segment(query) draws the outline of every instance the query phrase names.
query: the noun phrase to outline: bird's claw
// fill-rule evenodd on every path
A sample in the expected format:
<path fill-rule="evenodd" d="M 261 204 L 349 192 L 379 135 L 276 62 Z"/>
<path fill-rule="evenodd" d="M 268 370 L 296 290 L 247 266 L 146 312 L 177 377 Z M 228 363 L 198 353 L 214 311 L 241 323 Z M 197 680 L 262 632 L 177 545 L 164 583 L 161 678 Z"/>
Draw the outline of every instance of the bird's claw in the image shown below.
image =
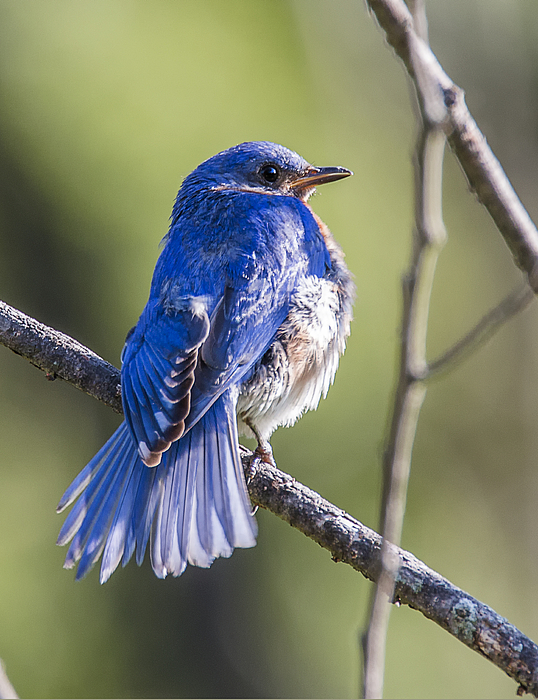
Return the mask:
<path fill-rule="evenodd" d="M 254 451 L 250 458 L 247 469 L 245 471 L 245 478 L 248 486 L 252 480 L 256 475 L 260 461 L 260 457 Z"/>
<path fill-rule="evenodd" d="M 245 472 L 247 486 L 255 476 L 261 463 L 263 462 L 271 466 L 276 467 L 276 464 L 273 456 L 272 449 L 269 443 L 259 444 L 252 454 L 247 468 Z"/>
<path fill-rule="evenodd" d="M 257 465 L 259 462 L 263 462 L 271 466 L 276 467 L 276 464 L 273 455 L 272 449 L 269 443 L 267 442 L 263 444 L 258 444 L 257 448 L 255 449 L 254 454 L 257 458 Z"/>

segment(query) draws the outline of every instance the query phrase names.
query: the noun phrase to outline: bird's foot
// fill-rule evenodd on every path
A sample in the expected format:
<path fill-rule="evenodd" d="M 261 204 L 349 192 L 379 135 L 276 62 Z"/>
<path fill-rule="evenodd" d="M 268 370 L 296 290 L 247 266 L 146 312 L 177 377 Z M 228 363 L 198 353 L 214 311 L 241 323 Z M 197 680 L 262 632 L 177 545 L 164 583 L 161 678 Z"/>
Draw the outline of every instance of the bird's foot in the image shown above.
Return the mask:
<path fill-rule="evenodd" d="M 251 466 L 255 471 L 260 462 L 264 462 L 276 468 L 276 464 L 274 460 L 272 448 L 268 440 L 263 438 L 254 423 L 250 419 L 245 416 L 241 416 L 244 422 L 249 427 L 257 441 L 258 445 L 254 452 L 250 462 Z"/>
<path fill-rule="evenodd" d="M 273 455 L 272 447 L 268 441 L 260 441 L 256 449 L 255 448 L 254 454 L 258 459 L 258 463 L 263 462 L 271 466 L 276 467 L 276 464 Z"/>
<path fill-rule="evenodd" d="M 263 462 L 276 468 L 271 446 L 267 441 L 260 441 L 256 449 L 252 453 L 248 467 L 245 473 L 247 486 L 255 476 L 261 463 Z"/>
<path fill-rule="evenodd" d="M 272 466 L 276 467 L 276 464 L 274 460 L 271 445 L 266 441 L 264 441 L 259 443 L 257 448 L 254 451 L 251 456 L 247 470 L 245 473 L 247 486 L 248 486 L 256 474 L 261 463 L 264 462 Z M 259 506 L 255 506 L 251 514 L 255 515 Z"/>

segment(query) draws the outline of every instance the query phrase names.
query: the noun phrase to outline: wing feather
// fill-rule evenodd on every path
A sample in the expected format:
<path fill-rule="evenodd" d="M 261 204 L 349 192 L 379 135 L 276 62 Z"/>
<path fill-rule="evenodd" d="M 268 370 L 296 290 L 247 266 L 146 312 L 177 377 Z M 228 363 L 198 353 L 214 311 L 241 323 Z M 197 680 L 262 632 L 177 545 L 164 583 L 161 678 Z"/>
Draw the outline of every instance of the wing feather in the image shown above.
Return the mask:
<path fill-rule="evenodd" d="M 161 461 L 162 453 L 169 449 L 171 444 L 183 435 L 185 428 L 185 420 L 190 410 L 190 397 L 199 350 L 209 331 L 209 320 L 206 312 L 198 305 L 189 307 L 187 301 L 172 312 L 162 305 L 148 304 L 137 325 L 126 341 L 122 371 L 122 395 L 126 421 L 136 442 L 140 456 L 147 466 L 157 466 Z"/>

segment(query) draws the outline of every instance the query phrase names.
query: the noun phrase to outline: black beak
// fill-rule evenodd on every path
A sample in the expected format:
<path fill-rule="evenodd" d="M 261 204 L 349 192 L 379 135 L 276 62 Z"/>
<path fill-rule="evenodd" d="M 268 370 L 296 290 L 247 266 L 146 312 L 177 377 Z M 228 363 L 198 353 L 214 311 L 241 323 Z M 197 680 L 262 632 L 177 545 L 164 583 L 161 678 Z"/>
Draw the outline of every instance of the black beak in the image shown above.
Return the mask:
<path fill-rule="evenodd" d="M 353 175 L 353 172 L 345 168 L 337 166 L 321 167 L 322 168 L 310 167 L 305 173 L 294 181 L 290 182 L 289 187 L 294 190 L 296 189 L 301 190 L 315 187 L 319 185 L 339 180 Z"/>

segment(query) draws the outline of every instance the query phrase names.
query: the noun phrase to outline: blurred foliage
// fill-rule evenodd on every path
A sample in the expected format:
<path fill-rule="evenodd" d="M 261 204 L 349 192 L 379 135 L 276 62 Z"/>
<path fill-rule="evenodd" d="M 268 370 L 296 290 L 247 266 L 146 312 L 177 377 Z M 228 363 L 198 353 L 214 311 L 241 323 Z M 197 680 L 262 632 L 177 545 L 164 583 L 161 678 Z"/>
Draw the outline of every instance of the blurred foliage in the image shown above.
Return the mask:
<path fill-rule="evenodd" d="M 174 196 L 183 176 L 211 154 L 244 140 L 263 139 L 283 143 L 319 165 L 340 164 L 356 171 L 353 179 L 323 188 L 313 205 L 342 244 L 359 286 L 353 333 L 334 387 L 318 410 L 272 440 L 279 466 L 374 528 L 377 524 L 381 450 L 394 376 L 400 305 L 400 276 L 408 261 L 413 208 L 411 155 L 415 128 L 406 77 L 360 2 L 352 0 L 152 0 L 2 0 L 0 14 L 0 298 L 74 336 L 117 365 L 125 334 L 141 311 Z M 2 457 L 0 500 L 0 652 L 17 691 L 25 697 L 354 697 L 358 687 L 358 638 L 364 624 L 370 584 L 269 513 L 259 512 L 260 538 L 255 550 L 239 551 L 205 571 L 191 568 L 179 579 L 156 580 L 147 561 L 140 570 L 132 563 L 101 588 L 95 571 L 79 585 L 61 568 L 65 552 L 53 546 L 61 521 L 53 510 L 65 487 L 109 435 L 119 418 L 61 382 L 49 383 L 23 360 L 0 348 L 0 453 Z M 450 376 L 431 385 L 419 424 L 403 544 L 435 569 L 499 611 L 531 637 L 537 638 L 538 530 L 535 517 L 538 494 L 538 395 L 536 309 L 530 308 Z M 428 1 L 431 43 L 450 76 L 467 91 L 468 103 L 532 214 L 537 217 L 538 9 L 535 0 Z M 447 156 L 445 214 L 450 239 L 440 261 L 432 305 L 430 349 L 432 357 L 454 340 L 512 287 L 519 276 L 500 237 L 469 191 L 454 160 Z M 386 697 L 508 697 L 516 688 L 502 673 L 414 611 L 402 608 L 392 614 L 386 678 Z"/>

